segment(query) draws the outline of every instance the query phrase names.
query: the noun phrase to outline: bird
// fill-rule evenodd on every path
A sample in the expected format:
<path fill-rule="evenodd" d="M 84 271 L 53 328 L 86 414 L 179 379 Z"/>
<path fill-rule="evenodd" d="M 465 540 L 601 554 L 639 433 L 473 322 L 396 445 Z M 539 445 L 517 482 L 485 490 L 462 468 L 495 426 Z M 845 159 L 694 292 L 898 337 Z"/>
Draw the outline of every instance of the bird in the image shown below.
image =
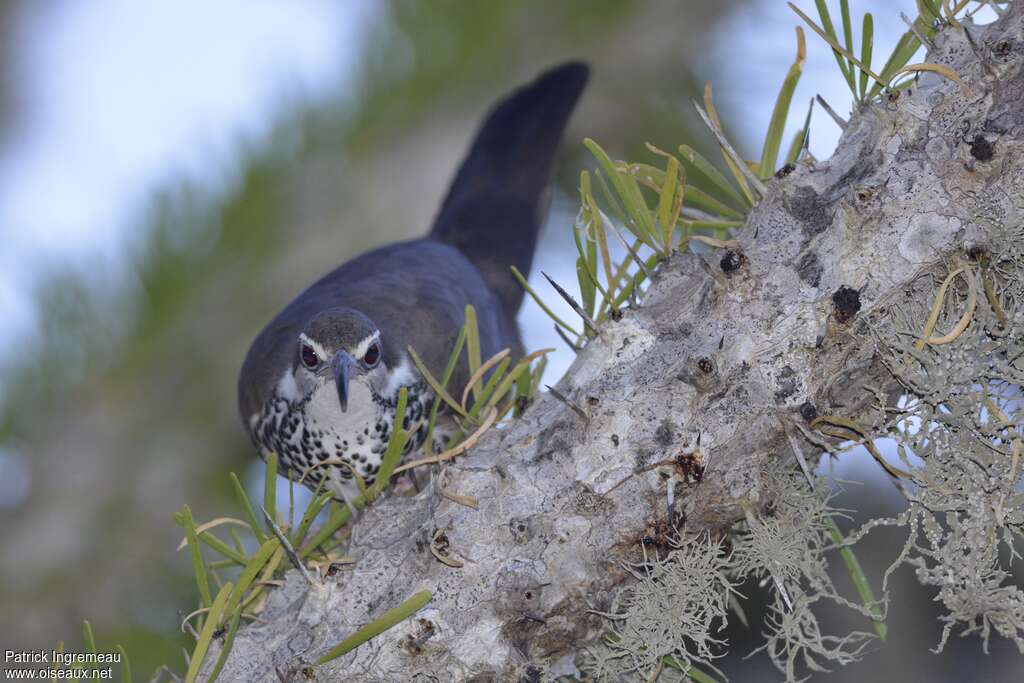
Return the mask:
<path fill-rule="evenodd" d="M 516 316 L 525 294 L 510 272 L 511 266 L 529 274 L 538 238 L 549 207 L 555 160 L 567 123 L 589 79 L 589 66 L 582 62 L 568 62 L 549 69 L 500 100 L 485 117 L 459 167 L 429 231 L 424 236 L 378 247 L 339 265 L 298 294 L 257 334 L 242 363 L 238 383 L 238 405 L 243 423 L 262 459 L 276 453 L 282 475 L 291 472 L 312 490 L 322 488 L 352 507 L 362 487 L 375 482 L 395 422 L 400 389 L 407 388 L 407 405 L 402 426 L 410 435 L 403 456 L 423 448 L 434 394 L 406 351 L 411 345 L 431 375 L 441 377 L 463 323 L 467 304 L 475 308 L 482 358 L 508 348 L 514 358 L 524 353 Z M 450 384 L 460 391 L 470 379 L 468 368 L 459 363 Z M 435 427 L 435 447 L 440 448 L 451 430 L 450 416 Z"/>

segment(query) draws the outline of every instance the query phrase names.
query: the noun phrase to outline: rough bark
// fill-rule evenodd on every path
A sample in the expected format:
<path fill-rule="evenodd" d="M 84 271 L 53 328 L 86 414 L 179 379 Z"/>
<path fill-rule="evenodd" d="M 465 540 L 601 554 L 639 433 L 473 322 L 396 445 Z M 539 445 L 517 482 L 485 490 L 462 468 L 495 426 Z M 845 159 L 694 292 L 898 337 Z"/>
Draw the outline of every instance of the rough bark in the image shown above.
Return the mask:
<path fill-rule="evenodd" d="M 434 593 L 431 603 L 414 617 L 316 671 L 317 680 L 514 680 L 536 662 L 568 674 L 579 649 L 608 628 L 587 609 L 608 605 L 610 592 L 628 580 L 621 563 L 636 557 L 640 543 L 658 544 L 668 521 L 666 481 L 645 466 L 693 450 L 700 434 L 699 457 L 706 468 L 700 481 L 675 486 L 679 519 L 689 529 L 724 528 L 764 502 L 764 471 L 771 458 L 791 456 L 783 423 L 802 424 L 816 412 L 856 417 L 872 397 L 868 384 L 898 397 L 898 387 L 877 355 L 863 317 L 901 297 L 929 298 L 933 292 L 911 285 L 920 274 L 976 246 L 992 246 L 1024 213 L 1023 15 L 1019 8 L 992 27 L 941 30 L 927 61 L 947 65 L 962 77 L 964 85 L 924 72 L 909 93 L 867 106 L 852 117 L 834 156 L 774 180 L 737 237 L 743 257 L 722 263 L 722 253 L 682 253 L 664 262 L 640 306 L 603 325 L 556 389 L 587 415 L 586 419 L 548 393 L 508 428 L 491 430 L 466 456 L 445 467 L 439 482 L 413 499 L 392 497 L 375 504 L 355 526 L 349 551 L 359 561 L 313 589 L 293 571 L 272 595 L 260 623 L 247 626 L 237 636 L 222 680 L 301 680 L 301 670 L 356 629 L 423 588 Z M 448 539 L 448 554 L 465 562 L 459 569 L 438 562 L 429 549 L 438 528 Z M 480 509 L 466 508 L 438 495 L 438 489 L 475 496 Z"/>

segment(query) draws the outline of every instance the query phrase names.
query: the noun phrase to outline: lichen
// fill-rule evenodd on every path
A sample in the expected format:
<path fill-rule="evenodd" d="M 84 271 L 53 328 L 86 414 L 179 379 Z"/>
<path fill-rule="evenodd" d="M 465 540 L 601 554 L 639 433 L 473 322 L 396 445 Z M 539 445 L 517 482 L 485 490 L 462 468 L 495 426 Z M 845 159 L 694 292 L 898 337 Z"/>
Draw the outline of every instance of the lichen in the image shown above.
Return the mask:
<path fill-rule="evenodd" d="M 1021 252 L 1022 228 L 1013 228 L 995 242 L 999 249 L 968 249 L 964 260 L 949 264 L 945 272 L 924 274 L 914 285 L 919 294 L 882 309 L 872 317 L 871 334 L 890 371 L 905 393 L 875 433 L 892 437 L 911 477 L 903 483 L 910 506 L 902 515 L 868 522 L 858 536 L 880 525 L 906 527 L 907 542 L 886 576 L 903 564 L 913 566 L 920 584 L 937 589 L 936 597 L 945 607 L 943 634 L 936 650 L 941 650 L 955 627 L 980 635 L 986 648 L 992 631 L 1012 640 L 1024 654 L 1024 592 L 1009 583 L 1009 562 L 1018 555 L 1015 547 L 1024 526 L 1024 496 L 1017 491 L 1021 475 L 1021 405 L 1024 371 L 1024 256 Z M 934 318 L 930 338 L 922 343 L 922 327 Z M 949 282 L 943 297 L 938 292 L 942 282 Z"/>
<path fill-rule="evenodd" d="M 670 657 L 685 668 L 695 664 L 710 667 L 713 660 L 723 655 L 725 642 L 718 635 L 726 622 L 730 594 L 735 590 L 735 581 L 728 576 L 729 556 L 721 543 L 703 534 L 670 541 L 672 548 L 664 558 L 648 557 L 645 562 L 625 567 L 636 581 L 615 596 L 608 612 L 597 612 L 611 621 L 611 632 L 600 642 L 588 648 L 581 668 L 599 681 L 639 678 L 645 679 L 663 666 L 663 658 Z"/>
<path fill-rule="evenodd" d="M 780 458 L 769 476 L 769 488 L 774 500 L 766 515 L 748 521 L 748 530 L 736 535 L 733 566 L 739 576 L 759 578 L 772 587 L 772 601 L 763 621 L 765 644 L 754 652 L 764 651 L 787 681 L 799 681 L 802 668 L 814 671 L 826 671 L 828 664 L 844 665 L 860 658 L 865 648 L 876 636 L 863 630 L 835 636 L 822 632 L 815 609 L 820 609 L 817 603 L 826 603 L 854 611 L 869 620 L 881 615 L 881 605 L 855 603 L 839 594 L 828 572 L 830 556 L 838 549 L 830 535 L 834 525 L 832 518 L 841 512 L 830 505 L 828 488 L 822 479 L 807 481 L 799 470 L 789 465 L 792 459 Z"/>

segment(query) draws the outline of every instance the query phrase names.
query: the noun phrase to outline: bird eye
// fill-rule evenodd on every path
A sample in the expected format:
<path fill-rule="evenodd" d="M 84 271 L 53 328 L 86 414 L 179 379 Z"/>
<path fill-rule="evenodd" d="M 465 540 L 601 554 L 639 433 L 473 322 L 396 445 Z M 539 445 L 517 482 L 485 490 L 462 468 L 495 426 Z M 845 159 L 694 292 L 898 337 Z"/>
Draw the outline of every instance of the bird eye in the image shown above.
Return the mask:
<path fill-rule="evenodd" d="M 301 344 L 300 353 L 301 360 L 304 366 L 311 369 L 316 367 L 320 362 L 320 360 L 312 346 L 305 344 Z"/>
<path fill-rule="evenodd" d="M 367 350 L 363 357 L 363 361 L 367 366 L 372 367 L 376 365 L 379 362 L 381 354 L 379 343 L 373 343 Z"/>

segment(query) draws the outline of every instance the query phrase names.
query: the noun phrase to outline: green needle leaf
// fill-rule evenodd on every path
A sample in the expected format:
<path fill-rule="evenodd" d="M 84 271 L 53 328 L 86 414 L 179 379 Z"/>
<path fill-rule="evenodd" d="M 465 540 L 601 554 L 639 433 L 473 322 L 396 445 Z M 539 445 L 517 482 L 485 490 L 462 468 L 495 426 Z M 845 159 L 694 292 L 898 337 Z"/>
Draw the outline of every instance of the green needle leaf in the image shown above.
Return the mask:
<path fill-rule="evenodd" d="M 313 500 L 308 506 L 304 515 L 291 540 L 293 547 L 301 547 L 306 534 L 314 519 L 318 516 L 321 511 L 333 498 L 332 493 L 320 493 L 323 486 L 323 480 L 321 480 Z"/>
<path fill-rule="evenodd" d="M 497 388 L 489 398 L 484 408 L 497 404 L 503 397 L 507 395 L 521 374 L 528 371 L 532 362 L 537 358 L 542 357 L 555 349 L 543 349 L 529 354 L 518 361 L 511 371 L 503 378 Z M 498 419 L 502 418 L 504 414 L 511 405 L 510 404 L 499 411 Z"/>
<path fill-rule="evenodd" d="M 588 315 L 593 316 L 594 308 L 596 300 L 596 289 L 592 275 L 583 257 L 578 257 L 576 261 L 576 270 L 581 300 L 581 305 Z"/>
<path fill-rule="evenodd" d="M 239 565 L 244 566 L 246 563 L 245 555 L 233 549 L 207 530 L 199 534 L 198 539 L 212 549 Z"/>
<path fill-rule="evenodd" d="M 712 214 L 717 214 L 727 218 L 736 219 L 741 221 L 745 219 L 745 214 L 728 206 L 703 190 L 695 186 L 690 181 L 685 188 L 685 205 L 690 208 L 697 208 Z"/>
<path fill-rule="evenodd" d="M 455 412 L 463 417 L 468 417 L 468 414 L 462 408 L 457 401 L 449 395 L 442 384 L 432 375 L 415 350 L 411 346 L 406 348 L 414 364 L 421 375 L 431 388 L 436 397 L 448 404 Z"/>
<path fill-rule="evenodd" d="M 400 387 L 394 422 L 389 440 L 381 462 L 380 469 L 374 483 L 366 494 L 366 501 L 373 501 L 389 484 L 392 475 L 403 455 L 408 437 L 404 424 L 408 398 L 408 391 L 407 387 Z"/>
<path fill-rule="evenodd" d="M 673 246 L 672 239 L 675 229 L 678 216 L 676 197 L 684 195 L 685 189 L 681 192 L 679 176 L 679 161 L 674 157 L 669 156 L 667 163 L 663 182 L 660 192 L 657 210 L 659 225 L 661 229 L 661 251 L 666 255 L 670 253 Z M 681 202 L 678 208 L 681 209 Z"/>
<path fill-rule="evenodd" d="M 250 586 L 259 572 L 281 544 L 277 537 L 272 537 L 262 544 L 242 571 L 224 610 L 228 614 L 233 614 L 241 604 L 243 596 Z"/>
<path fill-rule="evenodd" d="M 214 667 L 207 682 L 208 683 L 214 683 L 222 670 L 232 649 L 233 643 L 238 627 L 242 611 L 242 607 L 238 607 L 232 615 L 222 648 Z"/>
<path fill-rule="evenodd" d="M 869 92 L 869 98 L 873 98 L 882 91 L 883 83 L 887 84 L 899 70 L 905 66 L 913 56 L 921 48 L 921 43 L 913 31 L 908 30 L 900 39 L 884 65 L 879 75 L 879 81 L 874 84 Z M 929 37 L 932 32 L 930 23 L 926 22 L 919 16 L 914 20 L 914 25 L 924 36 Z"/>
<path fill-rule="evenodd" d="M 277 521 L 277 499 L 276 490 L 278 463 L 278 457 L 276 453 L 272 453 L 266 456 L 266 466 L 263 507 L 272 515 L 275 521 Z"/>
<path fill-rule="evenodd" d="M 929 23 L 933 22 L 937 20 L 941 20 L 941 10 L 939 4 L 939 0 L 917 0 L 916 5 L 917 5 L 920 16 Z"/>
<path fill-rule="evenodd" d="M 470 411 L 470 416 L 476 421 L 482 408 L 489 403 L 489 399 L 495 389 L 511 363 L 511 358 L 505 357 L 493 371 L 490 377 L 484 386 L 478 398 L 471 407 Z"/>
<path fill-rule="evenodd" d="M 358 630 L 329 651 L 317 661 L 317 665 L 321 665 L 345 654 L 410 617 L 431 601 L 433 595 L 428 591 L 420 591 L 404 602 Z"/>
<path fill-rule="evenodd" d="M 446 389 L 456 366 L 466 339 L 466 328 L 464 324 L 461 328 L 448 360 L 443 376 L 439 384 Z M 434 400 L 432 406 L 428 422 L 427 433 L 424 449 L 425 454 L 428 458 L 434 454 L 433 439 L 437 416 L 441 404 L 441 400 Z"/>
<path fill-rule="evenodd" d="M 847 62 L 843 59 L 843 55 L 839 47 L 838 37 L 831 19 L 825 0 L 814 0 L 822 23 L 823 29 L 833 47 L 833 53 L 838 65 L 852 92 L 855 92 L 852 72 L 847 67 Z"/>
<path fill-rule="evenodd" d="M 623 205 L 630 220 L 623 221 L 627 228 L 654 250 L 658 250 L 658 242 L 654 225 L 654 220 L 635 179 L 627 173 L 620 171 L 600 145 L 590 138 L 585 138 L 584 144 L 597 160 L 604 173 L 610 180 Z"/>
<path fill-rule="evenodd" d="M 130 663 L 127 651 L 122 645 L 118 644 L 116 647 L 121 656 L 121 660 L 122 664 L 121 669 L 121 679 L 122 683 L 132 683 L 132 675 Z"/>
<path fill-rule="evenodd" d="M 841 18 L 844 36 L 844 45 L 847 51 L 852 54 L 854 52 L 851 15 L 848 0 L 840 0 Z M 853 61 L 848 61 L 847 66 L 848 71 L 852 76 L 855 72 L 855 67 Z"/>
<path fill-rule="evenodd" d="M 511 271 L 514 277 L 524 289 L 550 318 L 558 325 L 572 335 L 579 337 L 580 333 L 554 313 L 540 298 L 528 283 L 526 279 L 522 274 L 515 266 L 511 266 Z M 462 408 L 459 408 L 460 413 Z"/>
<path fill-rule="evenodd" d="M 192 564 L 203 608 L 212 606 L 212 601 L 206 569 L 198 543 L 196 527 L 189 505 L 184 505 L 180 513 L 180 524 L 184 527 Z"/>
<path fill-rule="evenodd" d="M 742 197 L 729 180 L 713 165 L 688 145 L 680 145 L 679 150 L 683 161 L 689 164 L 692 168 L 712 182 L 716 189 L 735 202 L 735 206 L 749 207 L 750 203 Z"/>
<path fill-rule="evenodd" d="M 195 648 L 192 653 L 185 679 L 185 683 L 192 683 L 196 681 L 204 659 L 219 623 L 230 594 L 233 588 L 232 583 L 228 582 L 219 591 L 209 611 Z"/>
<path fill-rule="evenodd" d="M 806 57 L 806 45 L 803 30 L 796 26 L 797 48 L 796 57 L 785 78 L 776 101 L 763 148 L 760 166 L 760 177 L 767 180 L 775 173 L 778 154 L 793 95 L 802 73 Z"/>
<path fill-rule="evenodd" d="M 96 643 L 91 625 L 88 620 L 84 620 L 82 628 L 83 630 L 83 639 L 87 653 L 95 654 L 97 651 Z"/>
<path fill-rule="evenodd" d="M 328 540 L 348 521 L 351 513 L 347 505 L 338 505 L 336 501 L 331 501 L 331 511 L 327 521 L 312 538 L 305 548 L 298 552 L 300 558 L 304 559 Z M 358 499 L 354 502 L 358 503 Z"/>
<path fill-rule="evenodd" d="M 480 340 L 475 310 L 473 306 L 467 304 L 465 308 L 465 321 L 467 358 L 470 376 L 474 375 L 479 368 L 482 362 Z M 479 396 L 478 390 L 476 387 L 473 388 L 474 396 Z"/>
<path fill-rule="evenodd" d="M 842 67 L 846 66 L 841 57 L 844 56 L 878 83 L 880 87 L 885 87 L 889 84 L 884 78 L 874 73 L 848 50 L 842 47 L 836 40 L 834 35 L 829 35 L 827 31 L 818 25 L 792 2 L 787 2 L 788 6 L 799 16 L 823 39 L 832 46 Z M 848 74 L 848 80 L 852 94 L 856 97 L 856 88 L 853 81 L 853 74 Z"/>
<path fill-rule="evenodd" d="M 873 18 L 870 13 L 866 13 L 863 18 L 862 33 L 861 60 L 869 69 L 871 65 L 873 46 Z M 859 98 L 863 101 L 867 92 L 868 76 L 866 71 L 861 70 L 859 78 Z"/>
<path fill-rule="evenodd" d="M 887 626 L 878 608 L 876 599 L 864 572 L 852 549 L 845 545 L 845 540 L 831 516 L 826 516 L 829 533 L 834 544 L 839 547 L 840 556 L 853 582 L 865 608 L 877 616 L 873 621 L 874 630 L 881 640 L 885 642 L 887 635 Z"/>
<path fill-rule="evenodd" d="M 585 208 L 593 225 L 596 238 L 605 272 L 606 279 L 610 290 L 612 279 L 612 263 L 608 248 L 603 216 L 597 205 L 592 192 L 589 172 L 581 171 L 581 194 Z M 597 284 L 597 277 L 594 284 Z"/>
<path fill-rule="evenodd" d="M 238 502 L 242 509 L 248 523 L 258 543 L 262 544 L 265 540 L 265 537 L 255 515 L 250 501 L 239 479 L 235 473 L 231 472 L 229 476 Z"/>
<path fill-rule="evenodd" d="M 810 124 L 815 100 L 811 98 L 803 126 L 794 137 L 786 157 L 786 163 L 796 163 L 802 150 L 806 148 L 808 143 Z"/>

